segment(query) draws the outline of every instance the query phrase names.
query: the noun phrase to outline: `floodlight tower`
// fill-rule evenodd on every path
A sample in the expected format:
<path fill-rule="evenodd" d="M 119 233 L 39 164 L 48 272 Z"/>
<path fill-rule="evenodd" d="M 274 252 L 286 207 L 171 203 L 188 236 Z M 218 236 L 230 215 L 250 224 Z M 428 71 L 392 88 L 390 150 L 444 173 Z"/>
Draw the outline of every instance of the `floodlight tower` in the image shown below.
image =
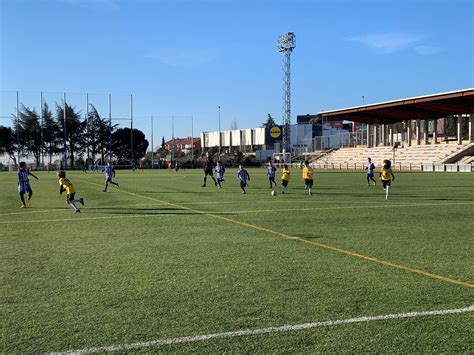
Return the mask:
<path fill-rule="evenodd" d="M 292 52 L 295 47 L 296 41 L 294 32 L 288 32 L 278 37 L 278 50 L 283 56 L 283 72 L 282 101 L 283 135 L 282 143 L 283 149 L 283 153 L 291 153 L 291 146 L 290 141 L 291 137 L 290 133 L 291 115 L 291 90 L 290 71 L 291 67 L 290 58 Z"/>

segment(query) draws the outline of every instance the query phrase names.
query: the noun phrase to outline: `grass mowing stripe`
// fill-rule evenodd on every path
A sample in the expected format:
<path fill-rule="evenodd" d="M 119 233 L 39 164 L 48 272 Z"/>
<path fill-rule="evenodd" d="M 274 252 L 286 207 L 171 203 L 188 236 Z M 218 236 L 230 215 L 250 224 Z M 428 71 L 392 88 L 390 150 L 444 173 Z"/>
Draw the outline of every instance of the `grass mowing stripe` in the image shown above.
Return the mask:
<path fill-rule="evenodd" d="M 281 326 L 277 326 L 255 329 L 249 329 L 226 332 L 195 336 L 189 336 L 151 341 L 91 348 L 87 348 L 76 350 L 71 350 L 64 352 L 51 353 L 55 355 L 64 354 L 77 354 L 107 352 L 118 352 L 137 349 L 150 348 L 154 348 L 167 345 L 179 344 L 216 339 L 229 338 L 275 333 L 312 329 L 333 326 L 358 323 L 376 321 L 405 319 L 409 318 L 433 316 L 465 313 L 474 311 L 474 306 L 471 306 L 463 308 L 403 313 L 361 317 L 338 320 L 333 320 Z"/>
<path fill-rule="evenodd" d="M 159 202 L 164 204 L 196 213 L 201 214 L 218 219 L 224 220 L 228 222 L 263 231 L 273 235 L 287 239 L 296 240 L 309 244 L 317 246 L 321 248 L 375 263 L 381 265 L 388 266 L 397 269 L 406 271 L 420 275 L 426 276 L 434 279 L 469 288 L 474 288 L 474 284 L 469 283 L 428 272 L 423 270 L 411 268 L 404 265 L 394 263 L 389 261 L 381 260 L 376 258 L 336 247 L 326 244 L 308 240 L 301 237 L 295 237 L 273 230 L 219 215 L 195 209 L 170 202 L 131 192 L 125 190 L 117 189 L 117 191 L 134 196 L 144 198 L 153 201 Z M 82 180 L 79 180 L 85 183 L 98 186 L 102 186 L 101 185 Z"/>

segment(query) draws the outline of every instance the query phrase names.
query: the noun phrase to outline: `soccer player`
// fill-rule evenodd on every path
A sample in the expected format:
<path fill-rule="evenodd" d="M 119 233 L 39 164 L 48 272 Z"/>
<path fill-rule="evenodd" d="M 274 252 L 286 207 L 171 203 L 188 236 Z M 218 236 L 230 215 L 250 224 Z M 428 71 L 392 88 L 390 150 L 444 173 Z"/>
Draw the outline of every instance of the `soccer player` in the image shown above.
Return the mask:
<path fill-rule="evenodd" d="M 242 190 L 242 194 L 246 194 L 246 192 L 245 188 L 247 185 L 247 181 L 250 181 L 250 177 L 248 172 L 244 167 L 242 163 L 240 163 L 239 166 L 239 170 L 237 174 L 238 179 L 239 177 L 240 182 L 240 186 Z"/>
<path fill-rule="evenodd" d="M 222 161 L 217 161 L 217 164 L 215 168 L 216 176 L 216 178 L 218 185 L 219 190 L 222 187 L 221 184 L 224 180 L 225 167 L 224 166 L 221 162 Z"/>
<path fill-rule="evenodd" d="M 284 194 L 288 185 L 290 178 L 290 172 L 287 164 L 284 164 L 282 172 L 282 178 L 281 176 L 282 183 L 281 181 L 282 194 Z"/>
<path fill-rule="evenodd" d="M 214 165 L 214 163 L 211 157 L 209 156 L 208 156 L 205 162 L 203 167 L 204 173 L 204 182 L 202 186 L 202 187 L 206 187 L 207 177 L 208 176 L 210 176 L 214 182 L 216 187 L 219 185 L 213 175 Z"/>
<path fill-rule="evenodd" d="M 60 196 L 65 190 L 67 194 L 66 199 L 67 203 L 72 206 L 72 207 L 76 213 L 80 213 L 80 209 L 74 204 L 77 203 L 81 203 L 84 207 L 84 200 L 82 197 L 78 199 L 74 199 L 76 191 L 73 184 L 71 183 L 69 179 L 66 178 L 66 174 L 64 171 L 60 171 L 56 174 L 59 180 L 60 190 Z"/>
<path fill-rule="evenodd" d="M 110 160 L 107 165 L 102 171 L 105 172 L 106 180 L 105 178 L 105 183 L 104 187 L 102 191 L 105 192 L 107 191 L 108 185 L 109 183 L 117 186 L 118 188 L 119 186 L 119 184 L 111 180 L 115 177 L 115 169 Z"/>
<path fill-rule="evenodd" d="M 275 179 L 276 168 L 271 159 L 268 159 L 267 166 L 267 175 L 269 180 L 270 188 L 271 189 L 273 188 L 273 184 L 274 184 L 276 188 L 276 184 Z"/>
<path fill-rule="evenodd" d="M 383 166 L 380 171 L 379 174 L 379 179 L 381 180 L 383 189 L 385 190 L 386 195 L 386 199 L 388 199 L 389 188 L 391 184 L 392 179 L 394 182 L 395 178 L 395 177 L 392 171 L 391 166 L 391 161 L 389 160 L 384 160 L 383 162 Z"/>
<path fill-rule="evenodd" d="M 29 180 L 29 175 L 33 176 L 38 181 L 38 177 L 31 173 L 27 168 L 26 164 L 23 160 L 19 165 L 19 169 L 17 174 L 18 178 L 18 189 L 20 197 L 22 204 L 19 208 L 26 208 L 31 206 L 32 202 L 31 200 L 33 192 L 30 185 Z M 25 204 L 24 194 L 28 192 L 28 199 Z"/>
<path fill-rule="evenodd" d="M 310 166 L 309 161 L 306 160 L 304 163 L 303 173 L 303 177 L 305 184 L 305 189 L 309 190 L 308 191 L 310 196 L 312 196 L 313 178 L 313 168 Z"/>
<path fill-rule="evenodd" d="M 375 166 L 372 162 L 370 157 L 368 157 L 368 160 L 367 167 L 365 168 L 367 172 L 367 186 L 370 186 L 370 181 L 371 179 L 374 183 L 374 187 L 376 185 L 376 181 L 374 178 L 374 172 Z"/>

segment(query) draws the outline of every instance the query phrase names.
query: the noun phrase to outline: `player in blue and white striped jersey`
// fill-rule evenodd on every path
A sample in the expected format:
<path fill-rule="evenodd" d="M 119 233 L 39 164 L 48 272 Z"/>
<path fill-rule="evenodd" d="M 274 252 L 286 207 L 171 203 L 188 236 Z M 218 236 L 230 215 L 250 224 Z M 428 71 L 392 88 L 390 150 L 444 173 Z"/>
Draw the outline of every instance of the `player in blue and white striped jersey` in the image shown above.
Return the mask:
<path fill-rule="evenodd" d="M 218 186 L 219 190 L 222 187 L 221 184 L 224 180 L 225 167 L 224 166 L 220 161 L 217 161 L 217 164 L 215 168 L 216 175 L 216 179 Z"/>
<path fill-rule="evenodd" d="M 30 185 L 29 180 L 29 175 L 33 176 L 38 181 L 38 177 L 33 174 L 28 170 L 27 171 L 26 163 L 22 161 L 19 165 L 18 175 L 18 189 L 20 197 L 22 204 L 19 208 L 26 208 L 32 204 L 31 200 L 33 192 Z M 28 192 L 28 201 L 25 203 L 24 194 Z"/>
<path fill-rule="evenodd" d="M 276 170 L 277 170 L 271 159 L 269 157 L 267 164 L 267 175 L 269 180 L 270 188 L 271 190 L 273 187 L 273 183 L 275 187 L 277 185 L 275 180 Z"/>
<path fill-rule="evenodd" d="M 239 170 L 237 174 L 238 179 L 239 177 L 240 182 L 240 186 L 242 190 L 242 194 L 246 194 L 245 188 L 247 185 L 247 181 L 250 181 L 250 177 L 248 172 L 244 167 L 242 163 L 240 163 L 239 166 Z"/>
<path fill-rule="evenodd" d="M 107 189 L 109 183 L 117 186 L 118 188 L 119 186 L 119 184 L 111 180 L 115 177 L 115 169 L 110 160 L 107 165 L 102 171 L 105 172 L 106 180 L 105 178 L 105 183 L 104 187 L 102 191 L 106 193 Z"/>

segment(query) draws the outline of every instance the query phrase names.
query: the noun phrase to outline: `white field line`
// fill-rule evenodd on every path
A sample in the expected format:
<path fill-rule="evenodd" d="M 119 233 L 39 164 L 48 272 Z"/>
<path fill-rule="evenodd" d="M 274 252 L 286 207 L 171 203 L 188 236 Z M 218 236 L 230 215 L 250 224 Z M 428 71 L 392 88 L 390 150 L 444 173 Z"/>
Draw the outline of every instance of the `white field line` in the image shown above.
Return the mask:
<path fill-rule="evenodd" d="M 30 221 L 36 223 L 39 222 L 57 222 L 76 221 L 99 220 L 115 219 L 134 218 L 162 217 L 167 217 L 167 214 L 160 214 L 156 213 L 156 214 L 129 215 L 104 216 L 100 217 L 84 217 L 82 218 L 78 216 L 77 218 L 60 218 L 56 219 L 34 220 Z M 4 221 L 0 222 L 0 225 L 7 224 L 16 224 L 21 221 Z M 71 208 L 70 212 L 74 214 L 74 212 Z M 186 212 L 181 214 L 186 215 Z"/>
<path fill-rule="evenodd" d="M 460 203 L 442 204 L 436 203 L 428 204 L 399 204 L 395 205 L 383 204 L 375 204 L 352 206 L 340 206 L 328 207 L 306 208 L 299 208 L 275 209 L 261 210 L 263 209 L 255 210 L 231 211 L 225 212 L 221 211 L 220 213 L 233 214 L 246 214 L 250 213 L 273 212 L 298 211 L 326 210 L 330 210 L 351 209 L 363 207 L 364 208 L 384 208 L 407 207 L 412 207 L 435 206 L 463 205 L 470 205 L 474 204 L 474 202 L 470 203 Z M 214 214 L 220 214 L 218 212 Z"/>
<path fill-rule="evenodd" d="M 203 214 L 228 215 L 247 214 L 267 212 L 303 211 L 333 210 L 348 209 L 352 209 L 356 207 L 373 208 L 384 208 L 407 207 L 439 206 L 460 205 L 472 205 L 474 202 L 470 203 L 458 203 L 442 204 L 438 203 L 428 204 L 399 204 L 395 205 L 385 204 L 376 204 L 352 206 L 317 207 L 313 208 L 303 208 L 271 209 L 263 210 L 263 209 L 236 211 L 199 211 Z M 123 218 L 158 217 L 166 216 L 167 214 L 156 213 L 152 214 L 134 215 L 127 214 L 123 214 L 115 216 L 89 217 L 79 218 L 50 219 L 38 220 L 31 220 L 31 222 L 54 222 L 73 221 L 109 219 Z M 18 219 L 13 221 L 0 221 L 0 225 L 7 224 L 13 224 L 18 223 Z M 73 212 L 72 209 L 60 210 L 51 209 L 53 210 L 43 210 L 46 211 L 66 211 Z M 154 204 L 152 205 L 142 205 L 145 206 L 153 206 L 158 205 L 162 206 L 164 204 Z M 181 214 L 184 216 L 188 214 L 184 209 Z M 113 208 L 114 206 L 109 207 Z"/>
<path fill-rule="evenodd" d="M 1 216 L 10 215 L 20 215 L 27 214 L 40 213 L 57 212 L 72 211 L 72 209 L 70 208 L 64 207 L 66 208 L 59 208 L 41 209 L 25 210 L 18 212 L 12 212 L 4 213 L 0 214 Z M 148 207 L 160 205 L 164 205 L 159 203 L 154 203 L 152 204 L 140 204 L 124 205 L 114 204 L 116 205 L 102 206 L 88 206 L 85 208 L 94 210 L 98 209 L 102 209 L 122 207 Z"/>
<path fill-rule="evenodd" d="M 187 343 L 217 339 L 232 338 L 246 336 L 286 332 L 319 328 L 339 325 L 359 323 L 375 321 L 392 320 L 431 316 L 466 313 L 474 311 L 474 306 L 468 306 L 470 307 L 453 309 L 391 314 L 376 316 L 369 316 L 346 319 L 315 322 L 291 325 L 286 325 L 255 329 L 247 329 L 227 332 L 193 336 L 189 336 L 174 338 L 157 340 L 127 344 L 123 344 L 99 347 L 87 348 L 62 352 L 51 353 L 53 354 L 77 354 L 107 352 L 118 352 L 136 349 L 151 348 L 156 348 L 161 346 Z"/>

